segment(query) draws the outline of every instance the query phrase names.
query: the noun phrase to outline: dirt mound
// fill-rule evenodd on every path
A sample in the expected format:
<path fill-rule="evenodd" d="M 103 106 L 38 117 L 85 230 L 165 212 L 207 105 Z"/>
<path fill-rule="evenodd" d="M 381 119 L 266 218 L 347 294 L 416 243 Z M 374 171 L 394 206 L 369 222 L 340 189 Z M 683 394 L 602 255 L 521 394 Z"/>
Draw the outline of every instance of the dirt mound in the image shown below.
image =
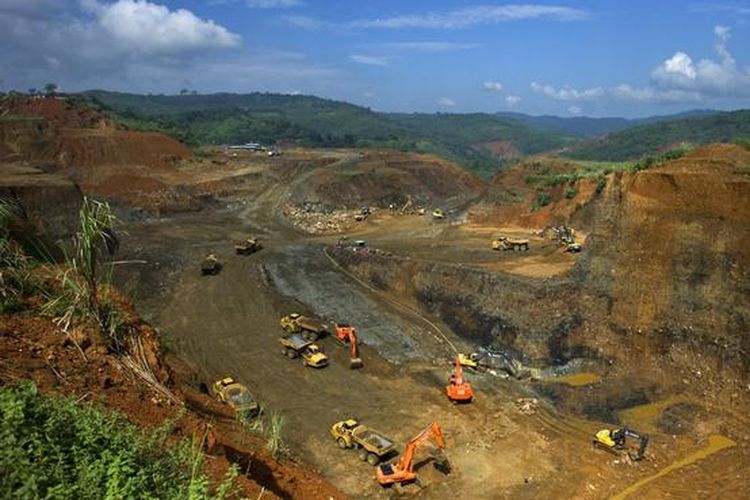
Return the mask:
<path fill-rule="evenodd" d="M 667 350 L 672 343 L 688 342 L 700 346 L 702 352 L 718 356 L 724 361 L 741 361 L 747 368 L 749 360 L 750 337 L 747 333 L 750 322 L 749 282 L 750 278 L 750 180 L 748 174 L 750 151 L 732 145 L 714 145 L 697 149 L 681 158 L 659 167 L 635 174 L 619 174 L 612 179 L 600 199 L 581 214 L 596 224 L 590 238 L 589 278 L 591 286 L 609 296 L 612 321 L 621 328 L 629 327 L 650 332 L 649 337 Z"/>
<path fill-rule="evenodd" d="M 545 179 L 568 175 L 581 168 L 579 164 L 564 159 L 551 157 L 532 157 L 503 170 L 494 176 L 481 202 L 473 206 L 469 214 L 469 220 L 473 223 L 481 225 L 516 226 L 540 230 L 551 225 L 568 223 L 574 214 L 589 203 L 597 193 L 597 181 L 585 178 L 552 184 Z"/>
<path fill-rule="evenodd" d="M 163 188 L 157 178 L 172 173 L 177 162 L 189 156 L 189 150 L 178 141 L 162 134 L 123 130 L 102 114 L 62 98 L 42 97 L 15 97 L 6 100 L 0 108 L 0 162 L 9 162 L 37 167 L 47 171 L 55 171 L 79 185 L 86 193 L 106 197 L 127 204 L 150 208 L 148 194 Z M 140 182 L 124 181 L 131 178 L 141 178 Z"/>
<path fill-rule="evenodd" d="M 15 115 L 30 118 L 40 118 L 57 126 L 79 128 L 115 128 L 115 124 L 101 112 L 75 104 L 65 97 L 25 96 L 21 95 L 10 97 L 4 102 L 0 111 L 0 117 L 8 118 Z"/>
<path fill-rule="evenodd" d="M 335 208 L 357 208 L 363 204 L 387 209 L 391 204 L 400 209 L 406 205 L 461 204 L 476 198 L 483 190 L 483 183 L 476 177 L 450 162 L 430 155 L 389 151 L 377 151 L 364 154 L 353 153 L 345 158 L 317 171 L 314 177 L 294 191 L 293 199 L 303 202 L 323 204 Z"/>

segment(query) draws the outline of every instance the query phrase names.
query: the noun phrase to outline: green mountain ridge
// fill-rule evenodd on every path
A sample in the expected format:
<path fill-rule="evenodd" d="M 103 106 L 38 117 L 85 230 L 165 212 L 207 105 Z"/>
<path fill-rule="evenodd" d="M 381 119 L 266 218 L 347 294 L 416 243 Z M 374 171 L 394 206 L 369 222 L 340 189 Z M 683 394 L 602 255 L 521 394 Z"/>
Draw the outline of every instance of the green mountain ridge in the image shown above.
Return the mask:
<path fill-rule="evenodd" d="M 341 147 L 386 148 L 435 154 L 456 162 L 483 177 L 489 177 L 511 161 L 493 157 L 480 143 L 492 141 L 508 141 L 524 155 L 530 155 L 562 150 L 564 155 L 575 159 L 601 161 L 623 161 L 657 153 L 680 143 L 702 144 L 750 136 L 750 110 L 723 112 L 708 110 L 691 110 L 674 115 L 646 117 L 642 119 L 536 116 L 513 113 L 383 113 L 349 103 L 312 96 L 262 93 L 238 94 L 227 93 L 186 95 L 144 95 L 94 90 L 77 95 L 111 113 L 119 121 L 132 128 L 166 132 L 194 145 L 243 143 L 253 141 L 265 143 L 290 142 L 309 147 Z"/>
<path fill-rule="evenodd" d="M 193 144 L 228 144 L 255 141 L 266 143 L 289 141 L 311 147 L 372 147 L 431 153 L 450 159 L 483 176 L 489 176 L 503 167 L 506 162 L 491 156 L 490 152 L 475 144 L 498 139 L 511 142 L 524 154 L 534 154 L 562 147 L 576 140 L 567 135 L 526 125 L 519 122 L 490 114 L 426 114 L 380 113 L 352 104 L 309 96 L 256 93 L 242 94 L 178 95 L 141 95 L 102 91 L 87 91 L 79 95 L 114 114 L 116 118 L 131 128 L 164 131 Z"/>
<path fill-rule="evenodd" d="M 716 142 L 728 142 L 740 138 L 750 138 L 750 110 L 738 110 L 740 111 L 720 112 L 704 116 L 695 116 L 682 119 L 643 124 L 623 129 L 596 140 L 574 146 L 563 154 L 574 159 L 592 161 L 622 161 L 634 159 L 666 150 L 682 143 L 697 144 L 704 144 Z"/>

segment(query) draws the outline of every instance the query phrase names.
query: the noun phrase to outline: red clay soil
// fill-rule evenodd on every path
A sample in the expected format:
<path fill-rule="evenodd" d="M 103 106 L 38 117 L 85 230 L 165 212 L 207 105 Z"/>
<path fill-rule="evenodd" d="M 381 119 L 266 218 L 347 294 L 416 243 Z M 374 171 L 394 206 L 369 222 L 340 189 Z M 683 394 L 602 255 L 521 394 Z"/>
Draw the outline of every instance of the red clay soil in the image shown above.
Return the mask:
<path fill-rule="evenodd" d="M 128 302 L 121 298 L 119 302 L 126 312 L 127 322 L 137 331 L 143 342 L 146 359 L 155 375 L 176 397 L 179 402 L 174 402 L 148 387 L 106 349 L 91 326 L 76 328 L 67 336 L 49 319 L 30 316 L 26 314 L 0 316 L 0 384 L 9 384 L 25 379 L 34 380 L 42 393 L 67 395 L 83 401 L 96 402 L 124 414 L 135 424 L 149 428 L 158 427 L 168 419 L 177 418 L 172 435 L 176 438 L 188 436 L 204 441 L 207 454 L 203 471 L 217 483 L 223 479 L 232 463 L 237 464 L 241 473 L 236 483 L 245 498 L 342 499 L 343 495 L 313 472 L 289 460 L 276 461 L 266 452 L 262 441 L 242 431 L 228 408 L 197 391 L 182 390 L 177 382 L 179 375 L 162 361 L 158 336 L 152 327 L 137 317 Z"/>
<path fill-rule="evenodd" d="M 159 177 L 174 173 L 177 162 L 190 156 L 189 150 L 177 140 L 159 133 L 123 130 L 101 113 L 70 102 L 61 98 L 35 97 L 15 97 L 7 100 L 0 109 L 0 161 L 22 162 L 34 166 L 43 166 L 45 170 L 53 168 L 77 183 L 89 194 L 103 196 L 126 203 L 133 201 L 137 204 L 139 195 L 160 190 Z M 140 176 L 140 182 L 129 182 L 134 177 Z"/>

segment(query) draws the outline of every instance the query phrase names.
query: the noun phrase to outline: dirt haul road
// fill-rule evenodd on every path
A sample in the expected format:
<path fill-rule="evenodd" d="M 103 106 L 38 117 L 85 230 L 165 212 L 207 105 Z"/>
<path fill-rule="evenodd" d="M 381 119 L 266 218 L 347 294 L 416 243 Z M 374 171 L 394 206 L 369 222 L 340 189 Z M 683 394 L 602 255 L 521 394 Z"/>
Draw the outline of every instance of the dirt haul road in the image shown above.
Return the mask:
<path fill-rule="evenodd" d="M 561 498 L 603 498 L 614 495 L 700 447 L 690 436 L 653 435 L 650 461 L 633 466 L 591 448 L 591 435 L 605 424 L 564 414 L 542 399 L 532 403 L 529 411 L 517 399 L 536 397 L 529 385 L 485 374 L 467 374 L 478 396 L 472 405 L 452 406 L 443 395 L 454 349 L 473 349 L 437 318 L 416 313 L 405 296 L 380 293 L 352 277 L 326 256 L 322 243 L 336 241 L 336 237 L 307 237 L 293 229 L 281 212 L 292 191 L 335 161 L 352 162 L 352 156 L 338 153 L 322 163 L 285 161 L 266 167 L 252 198 L 233 197 L 224 208 L 129 224 L 122 244 L 123 260 L 143 260 L 147 264 L 126 264 L 118 268 L 117 281 L 133 296 L 141 312 L 159 328 L 167 343 L 196 367 L 206 381 L 231 374 L 247 384 L 269 412 L 279 412 L 286 420 L 284 435 L 293 454 L 314 465 L 327 479 L 353 498 L 388 497 L 396 491 L 381 489 L 374 480 L 374 468 L 358 460 L 355 452 L 339 450 L 328 433 L 330 424 L 353 415 L 396 440 L 400 452 L 407 440 L 431 421 L 438 420 L 446 433 L 452 472 L 446 476 L 429 465 L 427 449 L 419 453 L 421 487 L 412 484 L 404 490 L 424 498 Z M 410 248 L 403 236 L 412 234 L 419 258 L 445 260 L 492 269 L 493 265 L 479 250 L 485 235 L 411 216 L 410 222 L 376 222 L 365 230 L 369 238 L 396 252 Z M 279 317 L 293 311 L 352 322 L 361 328 L 363 370 L 348 370 L 349 351 L 328 337 L 319 342 L 331 359 L 331 365 L 318 371 L 281 355 Z M 728 462 L 745 465 L 724 469 L 722 489 L 729 494 L 742 490 L 741 470 L 747 470 L 747 452 L 734 448 L 701 461 L 713 472 Z M 234 256 L 231 242 L 260 234 L 265 249 L 250 256 Z M 202 277 L 198 266 L 207 252 L 215 252 L 225 265 L 219 276 Z M 526 275 L 534 275 L 539 254 L 506 258 L 528 268 Z M 644 491 L 669 492 L 669 483 L 660 478 L 643 485 Z M 567 255 L 555 263 L 554 274 L 573 263 Z M 710 490 L 713 485 L 700 481 L 700 470 L 692 472 L 696 485 Z M 591 386 L 570 388 L 583 398 Z M 705 421 L 716 422 L 720 417 L 706 410 Z M 438 244 L 448 238 L 461 245 Z"/>

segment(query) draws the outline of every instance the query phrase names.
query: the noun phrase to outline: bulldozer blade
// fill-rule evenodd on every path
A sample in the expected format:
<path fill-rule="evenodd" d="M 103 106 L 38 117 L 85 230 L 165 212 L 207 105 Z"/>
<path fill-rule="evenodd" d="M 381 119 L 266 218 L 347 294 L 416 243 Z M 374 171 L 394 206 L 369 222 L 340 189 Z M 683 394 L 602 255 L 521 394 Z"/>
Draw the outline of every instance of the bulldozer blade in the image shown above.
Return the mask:
<path fill-rule="evenodd" d="M 361 359 L 362 358 L 352 358 L 350 361 L 350 369 L 359 369 L 363 367 L 363 363 Z"/>

